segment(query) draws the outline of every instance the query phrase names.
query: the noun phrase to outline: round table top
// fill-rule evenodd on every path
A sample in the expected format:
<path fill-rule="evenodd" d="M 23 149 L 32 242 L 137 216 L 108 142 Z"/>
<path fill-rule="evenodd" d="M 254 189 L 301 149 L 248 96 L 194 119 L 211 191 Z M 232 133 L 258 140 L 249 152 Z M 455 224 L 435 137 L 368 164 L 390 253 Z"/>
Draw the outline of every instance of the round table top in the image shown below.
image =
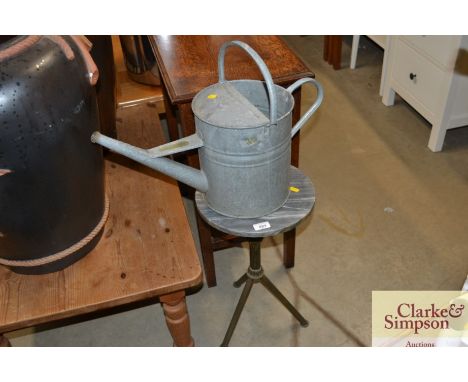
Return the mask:
<path fill-rule="evenodd" d="M 241 237 L 248 237 L 257 238 L 271 236 L 287 231 L 293 228 L 310 213 L 315 203 L 315 190 L 312 181 L 298 169 L 292 166 L 290 168 L 290 191 L 288 199 L 282 207 L 267 215 L 257 218 L 242 218 L 230 217 L 220 214 L 209 207 L 205 199 L 205 194 L 197 191 L 195 195 L 195 200 L 197 208 L 202 218 L 211 226 L 223 232 Z"/>

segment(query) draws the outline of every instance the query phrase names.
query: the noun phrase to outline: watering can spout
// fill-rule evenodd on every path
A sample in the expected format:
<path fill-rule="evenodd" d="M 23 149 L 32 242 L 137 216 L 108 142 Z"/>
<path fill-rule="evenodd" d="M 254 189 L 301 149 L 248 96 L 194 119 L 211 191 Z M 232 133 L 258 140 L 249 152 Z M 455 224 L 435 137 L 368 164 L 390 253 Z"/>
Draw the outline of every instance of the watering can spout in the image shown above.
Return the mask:
<path fill-rule="evenodd" d="M 94 132 L 91 137 L 91 141 L 129 158 L 148 167 L 170 176 L 181 182 L 193 187 L 201 192 L 208 192 L 208 182 L 204 172 L 193 168 L 163 157 L 169 155 L 203 146 L 203 141 L 199 138 L 197 134 L 150 149 L 142 149 L 106 136 L 98 132 Z"/>

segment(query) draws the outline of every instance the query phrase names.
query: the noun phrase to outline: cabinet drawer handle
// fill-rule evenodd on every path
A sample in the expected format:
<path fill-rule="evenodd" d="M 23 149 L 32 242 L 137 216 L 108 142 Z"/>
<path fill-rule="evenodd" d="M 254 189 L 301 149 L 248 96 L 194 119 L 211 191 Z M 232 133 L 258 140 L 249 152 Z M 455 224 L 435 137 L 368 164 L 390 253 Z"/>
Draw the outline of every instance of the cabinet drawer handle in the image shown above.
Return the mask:
<path fill-rule="evenodd" d="M 416 74 L 412 73 L 410 73 L 409 76 L 410 80 L 414 80 L 416 78 Z"/>

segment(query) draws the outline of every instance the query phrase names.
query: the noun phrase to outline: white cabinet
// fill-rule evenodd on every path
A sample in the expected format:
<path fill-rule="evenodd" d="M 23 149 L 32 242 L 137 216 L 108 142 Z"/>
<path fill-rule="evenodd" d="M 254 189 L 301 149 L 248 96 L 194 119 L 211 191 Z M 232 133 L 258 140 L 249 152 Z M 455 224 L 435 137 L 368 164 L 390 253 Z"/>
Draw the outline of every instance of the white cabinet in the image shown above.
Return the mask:
<path fill-rule="evenodd" d="M 428 146 L 433 151 L 441 151 L 447 129 L 468 125 L 468 80 L 467 63 L 468 36 L 391 36 L 385 51 L 387 63 L 383 77 L 382 101 L 387 107 L 394 104 L 395 91 L 433 125 Z"/>

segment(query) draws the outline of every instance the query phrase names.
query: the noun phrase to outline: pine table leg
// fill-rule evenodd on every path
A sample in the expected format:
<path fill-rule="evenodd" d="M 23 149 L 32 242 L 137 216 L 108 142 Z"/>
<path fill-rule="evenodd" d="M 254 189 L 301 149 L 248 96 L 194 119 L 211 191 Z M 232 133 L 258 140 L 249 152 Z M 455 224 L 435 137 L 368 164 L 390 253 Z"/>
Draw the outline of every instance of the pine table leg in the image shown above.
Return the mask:
<path fill-rule="evenodd" d="M 181 291 L 159 297 L 163 308 L 168 328 L 174 341 L 174 346 L 181 347 L 194 346 L 194 342 L 190 332 L 190 324 L 185 298 L 185 291 Z"/>

